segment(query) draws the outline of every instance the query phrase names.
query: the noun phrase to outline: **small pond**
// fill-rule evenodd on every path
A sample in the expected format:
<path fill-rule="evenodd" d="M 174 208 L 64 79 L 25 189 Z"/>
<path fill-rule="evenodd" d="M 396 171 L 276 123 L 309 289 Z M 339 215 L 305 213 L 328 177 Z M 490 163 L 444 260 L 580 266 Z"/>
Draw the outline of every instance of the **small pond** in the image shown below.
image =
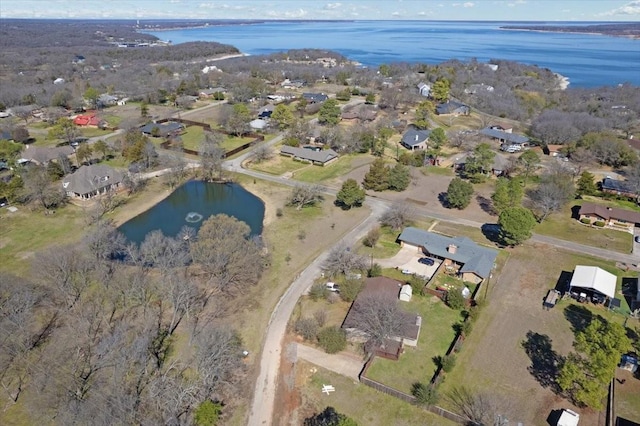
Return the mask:
<path fill-rule="evenodd" d="M 261 235 L 264 215 L 264 204 L 260 199 L 246 190 L 238 184 L 231 183 L 227 184 L 210 183 L 201 181 L 189 181 L 175 190 L 170 196 L 143 213 L 123 224 L 119 229 L 129 241 L 136 243 L 142 242 L 147 234 L 154 230 L 160 230 L 167 236 L 175 237 L 185 225 L 191 227 L 197 231 L 205 220 L 213 215 L 223 213 L 245 222 L 250 226 L 252 235 Z"/>

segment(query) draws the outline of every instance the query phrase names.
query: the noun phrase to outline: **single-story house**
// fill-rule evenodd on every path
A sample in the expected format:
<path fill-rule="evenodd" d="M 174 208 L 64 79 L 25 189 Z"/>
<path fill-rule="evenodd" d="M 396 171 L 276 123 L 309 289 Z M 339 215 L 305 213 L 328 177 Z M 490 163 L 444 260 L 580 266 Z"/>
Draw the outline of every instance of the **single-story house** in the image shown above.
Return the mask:
<path fill-rule="evenodd" d="M 281 155 L 288 156 L 298 160 L 307 161 L 317 165 L 323 166 L 331 163 L 337 160 L 339 156 L 337 152 L 331 149 L 321 149 L 314 147 L 300 148 L 302 147 L 293 147 L 285 145 L 280 150 Z"/>
<path fill-rule="evenodd" d="M 555 426 L 579 426 L 579 418 L 580 418 L 579 414 L 572 410 L 568 409 L 563 409 L 559 418 Z"/>
<path fill-rule="evenodd" d="M 417 86 L 420 96 L 429 97 L 430 95 L 431 86 L 427 84 L 423 82 L 420 82 Z"/>
<path fill-rule="evenodd" d="M 306 81 L 302 80 L 291 80 L 287 78 L 279 85 L 283 88 L 288 89 L 298 89 L 306 85 Z"/>
<path fill-rule="evenodd" d="M 97 102 L 97 104 L 102 107 L 117 105 L 118 97 L 108 94 L 102 94 L 98 97 Z"/>
<path fill-rule="evenodd" d="M 471 110 L 469 106 L 456 101 L 451 100 L 444 103 L 441 103 L 436 106 L 436 115 L 454 115 L 456 116 L 461 115 L 469 115 Z"/>
<path fill-rule="evenodd" d="M 359 310 L 363 309 L 367 299 L 372 298 L 387 300 L 391 302 L 398 301 L 403 283 L 386 277 L 375 277 L 373 278 L 367 278 L 362 289 L 352 304 L 342 325 L 341 328 L 345 330 L 349 338 L 358 341 L 367 341 L 369 337 L 359 326 Z M 402 330 L 399 336 L 389 336 L 390 340 L 398 341 L 412 347 L 417 346 L 419 336 L 421 331 L 422 319 L 419 315 L 413 313 L 403 312 Z"/>
<path fill-rule="evenodd" d="M 26 145 L 21 153 L 20 160 L 23 160 L 22 163 L 30 162 L 39 165 L 45 165 L 52 161 L 56 161 L 61 157 L 68 157 L 75 152 L 73 148 L 68 145 L 56 147 L 43 147 Z"/>
<path fill-rule="evenodd" d="M 490 276 L 498 254 L 497 250 L 481 246 L 466 237 L 450 237 L 412 227 L 406 227 L 398 238 L 402 246 L 408 245 L 415 247 L 417 251 L 428 256 L 442 259 L 445 268 L 454 270 L 458 268 L 457 272 L 462 280 L 478 284 Z"/>
<path fill-rule="evenodd" d="M 400 143 L 406 148 L 412 151 L 417 150 L 422 150 L 427 149 L 429 137 L 431 132 L 430 130 L 422 130 L 414 128 L 409 128 L 403 135 Z"/>
<path fill-rule="evenodd" d="M 201 98 L 208 98 L 215 97 L 213 96 L 217 93 L 225 94 L 227 90 L 222 87 L 214 87 L 216 88 L 211 88 L 203 89 L 199 91 L 198 96 Z"/>
<path fill-rule="evenodd" d="M 569 285 L 571 291 L 587 291 L 595 293 L 602 296 L 605 296 L 611 299 L 615 297 L 617 278 L 616 276 L 598 267 L 593 266 L 577 265 L 574 270 L 572 278 Z"/>
<path fill-rule="evenodd" d="M 327 95 L 323 93 L 311 93 L 305 92 L 307 93 L 303 93 L 302 97 L 307 100 L 308 104 L 321 103 L 328 99 Z"/>
<path fill-rule="evenodd" d="M 73 123 L 78 126 L 84 127 L 87 126 L 98 127 L 102 127 L 106 125 L 106 121 L 102 120 L 92 113 L 87 114 L 79 114 L 73 119 Z"/>
<path fill-rule="evenodd" d="M 256 130 L 263 130 L 267 127 L 267 123 L 268 122 L 263 119 L 258 118 L 253 120 L 249 123 L 250 128 Z"/>
<path fill-rule="evenodd" d="M 502 144 L 510 144 L 514 145 L 527 146 L 529 141 L 529 138 L 523 135 L 516 134 L 509 132 L 507 132 L 490 127 L 480 130 L 480 134 L 487 136 L 495 140 L 497 140 Z"/>
<path fill-rule="evenodd" d="M 629 232 L 633 233 L 634 227 L 640 224 L 640 212 L 605 206 L 592 203 L 585 203 L 580 207 L 579 214 L 580 221 L 587 220 L 591 223 L 598 221 L 605 222 L 606 225 L 616 228 L 620 228 Z"/>
<path fill-rule="evenodd" d="M 492 174 L 496 176 L 503 176 L 508 174 L 508 172 L 512 165 L 511 157 L 507 157 L 500 154 L 496 154 L 493 161 L 492 168 Z"/>
<path fill-rule="evenodd" d="M 610 178 L 605 178 L 602 182 L 601 187 L 603 192 L 618 195 L 626 196 L 632 198 L 638 197 L 637 193 L 628 182 L 614 179 Z"/>
<path fill-rule="evenodd" d="M 95 164 L 93 165 L 83 165 L 74 173 L 65 177 L 62 183 L 63 188 L 69 197 L 85 200 L 113 191 L 122 186 L 123 178 L 122 173 L 104 164 Z"/>
<path fill-rule="evenodd" d="M 163 123 L 149 123 L 141 127 L 140 129 L 143 134 L 150 136 L 166 137 L 173 134 L 179 134 L 184 128 L 184 124 L 177 122 L 168 121 Z"/>

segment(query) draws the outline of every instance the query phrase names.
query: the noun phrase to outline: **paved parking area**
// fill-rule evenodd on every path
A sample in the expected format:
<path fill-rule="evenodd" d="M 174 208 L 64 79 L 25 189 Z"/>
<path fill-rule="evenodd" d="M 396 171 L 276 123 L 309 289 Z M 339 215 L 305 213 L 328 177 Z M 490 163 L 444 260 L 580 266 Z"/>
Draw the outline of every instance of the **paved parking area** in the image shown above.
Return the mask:
<path fill-rule="evenodd" d="M 440 265 L 441 261 L 437 259 L 431 259 L 434 261 L 433 265 L 427 265 L 418 261 L 425 256 L 415 253 L 414 257 L 404 264 L 398 266 L 402 271 L 406 271 L 410 273 L 425 277 L 426 279 L 430 279 L 436 271 Z"/>

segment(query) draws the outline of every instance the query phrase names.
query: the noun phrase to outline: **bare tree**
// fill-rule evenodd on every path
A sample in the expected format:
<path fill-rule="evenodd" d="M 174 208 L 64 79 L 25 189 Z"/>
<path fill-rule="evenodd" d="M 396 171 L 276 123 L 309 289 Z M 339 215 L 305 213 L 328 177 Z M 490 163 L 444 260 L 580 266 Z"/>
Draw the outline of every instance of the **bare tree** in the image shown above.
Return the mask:
<path fill-rule="evenodd" d="M 535 210 L 537 211 L 540 222 L 544 221 L 551 213 L 561 210 L 563 206 L 571 200 L 575 193 L 575 188 L 573 182 L 572 176 L 563 173 L 557 174 L 548 174 L 543 176 L 537 188 L 529 192 L 529 197 Z"/>
<path fill-rule="evenodd" d="M 456 386 L 453 390 L 446 395 L 447 400 L 460 412 L 472 422 L 476 424 L 502 426 L 508 424 L 508 418 L 512 410 L 511 405 L 506 398 L 484 391 L 473 390 L 465 386 Z"/>
<path fill-rule="evenodd" d="M 23 190 L 23 194 L 26 200 L 38 203 L 46 210 L 64 203 L 66 196 L 60 184 L 51 182 L 51 179 L 45 167 L 36 166 L 28 169 L 22 176 L 24 183 Z"/>
<path fill-rule="evenodd" d="M 346 275 L 355 270 L 364 271 L 367 267 L 367 259 L 351 250 L 352 249 L 342 244 L 338 244 L 331 249 L 322 266 L 323 271 L 329 276 L 333 277 L 341 273 Z"/>
<path fill-rule="evenodd" d="M 358 329 L 363 332 L 376 347 L 384 344 L 385 340 L 401 335 L 402 329 L 404 322 L 405 316 L 410 314 L 405 313 L 399 308 L 397 298 L 389 298 L 377 295 L 361 295 L 354 303 L 352 307 L 353 321 L 358 324 Z"/>
<path fill-rule="evenodd" d="M 252 160 L 257 163 L 271 159 L 273 156 L 273 151 L 269 146 L 265 145 L 261 145 L 255 149 L 254 150 L 252 154 Z"/>
<path fill-rule="evenodd" d="M 412 205 L 404 202 L 395 202 L 388 210 L 384 212 L 380 219 L 380 223 L 384 226 L 388 226 L 395 230 L 399 230 L 406 226 L 415 219 L 416 211 Z"/>
<path fill-rule="evenodd" d="M 190 259 L 188 248 L 184 240 L 180 240 L 166 236 L 159 230 L 155 230 L 146 235 L 144 241 L 140 244 L 139 253 L 142 261 L 147 265 L 157 268 L 163 277 L 172 269 L 185 266 L 189 263 Z"/>
<path fill-rule="evenodd" d="M 220 178 L 222 171 L 222 165 L 225 153 L 224 149 L 220 145 L 221 141 L 221 137 L 219 133 L 211 132 L 205 132 L 205 138 L 201 144 L 199 150 L 200 159 L 203 173 L 203 178 L 206 180 L 211 180 L 215 177 Z"/>
<path fill-rule="evenodd" d="M 211 217 L 203 223 L 198 233 L 197 241 L 191 244 L 191 254 L 193 259 L 207 276 L 207 281 L 208 290 L 204 297 L 204 305 L 208 302 L 209 297 L 217 292 L 233 293 L 242 287 L 252 285 L 256 283 L 263 269 L 261 250 L 260 246 L 253 240 L 249 239 L 250 229 L 247 224 L 230 216 L 219 214 Z"/>
<path fill-rule="evenodd" d="M 242 371 L 241 348 L 241 341 L 238 335 L 230 329 L 209 326 L 195 338 L 194 343 L 196 348 L 195 353 L 196 369 L 198 373 L 199 379 L 203 388 L 205 397 L 209 397 L 218 389 L 222 386 L 235 384 L 238 373 Z"/>
<path fill-rule="evenodd" d="M 317 203 L 323 199 L 321 192 L 322 192 L 322 188 L 318 185 L 313 185 L 297 184 L 293 189 L 288 201 L 289 205 L 296 206 L 296 210 L 301 210 L 303 207 L 313 205 Z"/>

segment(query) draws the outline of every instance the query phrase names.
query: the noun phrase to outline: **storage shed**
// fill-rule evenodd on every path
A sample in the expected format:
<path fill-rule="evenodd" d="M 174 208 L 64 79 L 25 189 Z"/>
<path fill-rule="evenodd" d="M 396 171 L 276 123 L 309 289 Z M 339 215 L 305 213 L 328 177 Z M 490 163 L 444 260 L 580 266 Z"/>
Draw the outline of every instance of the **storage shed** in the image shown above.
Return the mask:
<path fill-rule="evenodd" d="M 411 285 L 407 284 L 403 285 L 400 291 L 399 298 L 400 301 L 404 301 L 407 302 L 411 301 L 412 295 L 412 289 Z"/>

